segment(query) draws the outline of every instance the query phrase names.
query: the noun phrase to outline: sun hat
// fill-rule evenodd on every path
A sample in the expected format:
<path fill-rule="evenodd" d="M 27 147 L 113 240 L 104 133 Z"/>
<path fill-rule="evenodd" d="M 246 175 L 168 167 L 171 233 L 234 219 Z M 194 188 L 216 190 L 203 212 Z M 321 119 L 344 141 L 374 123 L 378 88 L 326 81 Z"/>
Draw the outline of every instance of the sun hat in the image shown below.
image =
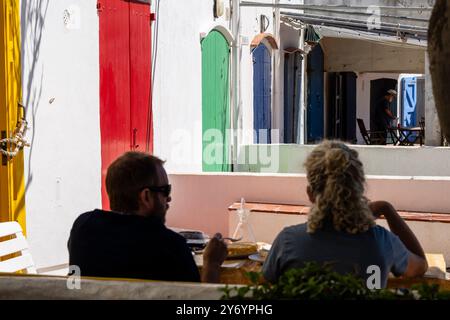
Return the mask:
<path fill-rule="evenodd" d="M 391 89 L 387 91 L 388 94 L 396 96 L 397 95 L 397 91 L 392 89 Z"/>

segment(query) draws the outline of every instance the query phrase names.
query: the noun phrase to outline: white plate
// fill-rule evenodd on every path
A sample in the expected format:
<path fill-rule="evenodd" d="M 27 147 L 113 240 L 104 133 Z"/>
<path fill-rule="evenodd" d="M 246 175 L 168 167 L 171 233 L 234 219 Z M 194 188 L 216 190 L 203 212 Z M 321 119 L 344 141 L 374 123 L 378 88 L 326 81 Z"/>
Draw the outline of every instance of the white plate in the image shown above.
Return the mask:
<path fill-rule="evenodd" d="M 263 263 L 265 260 L 266 259 L 257 253 L 255 254 L 249 255 L 248 257 L 250 260 L 259 262 Z"/>
<path fill-rule="evenodd" d="M 225 260 L 221 266 L 223 268 L 239 268 L 245 264 L 245 260 L 237 261 L 227 261 Z M 194 258 L 194 260 L 197 266 L 202 267 L 203 265 L 203 256 L 199 255 L 195 255 Z"/>

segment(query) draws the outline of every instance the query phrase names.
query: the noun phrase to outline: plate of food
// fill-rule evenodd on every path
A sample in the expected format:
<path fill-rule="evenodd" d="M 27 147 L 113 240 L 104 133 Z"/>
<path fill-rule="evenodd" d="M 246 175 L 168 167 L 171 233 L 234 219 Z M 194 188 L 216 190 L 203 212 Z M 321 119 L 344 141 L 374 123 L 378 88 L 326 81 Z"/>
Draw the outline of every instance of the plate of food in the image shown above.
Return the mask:
<path fill-rule="evenodd" d="M 255 254 L 258 253 L 258 247 L 256 243 L 250 242 L 236 242 L 228 245 L 227 249 L 228 255 L 227 254 L 227 259 L 247 259 L 249 255 Z"/>

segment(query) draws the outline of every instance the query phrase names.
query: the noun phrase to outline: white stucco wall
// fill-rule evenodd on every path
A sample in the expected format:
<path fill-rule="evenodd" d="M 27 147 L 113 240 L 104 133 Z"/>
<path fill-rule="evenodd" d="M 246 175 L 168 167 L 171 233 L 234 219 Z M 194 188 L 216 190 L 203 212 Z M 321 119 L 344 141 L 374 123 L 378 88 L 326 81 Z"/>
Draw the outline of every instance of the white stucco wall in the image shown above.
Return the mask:
<path fill-rule="evenodd" d="M 364 166 L 365 173 L 369 175 L 400 176 L 450 177 L 450 163 L 448 160 L 450 156 L 450 148 L 446 147 L 392 146 L 377 146 L 354 145 L 350 146 L 357 151 Z M 281 144 L 283 145 L 250 145 L 242 147 L 238 171 L 243 172 L 286 173 L 305 173 L 305 169 L 303 165 L 307 157 L 315 146 L 309 145 Z"/>
<path fill-rule="evenodd" d="M 101 175 L 99 102 L 99 26 L 95 0 L 76 1 L 72 0 L 22 0 L 21 13 L 22 22 L 23 92 L 23 102 L 28 107 L 27 118 L 31 127 L 27 137 L 32 143 L 32 148 L 25 148 L 27 234 L 34 260 L 38 267 L 63 263 L 68 261 L 67 248 L 67 240 L 72 223 L 80 213 L 101 206 Z M 66 8 L 72 11 L 73 24 L 66 27 L 63 20 Z"/>

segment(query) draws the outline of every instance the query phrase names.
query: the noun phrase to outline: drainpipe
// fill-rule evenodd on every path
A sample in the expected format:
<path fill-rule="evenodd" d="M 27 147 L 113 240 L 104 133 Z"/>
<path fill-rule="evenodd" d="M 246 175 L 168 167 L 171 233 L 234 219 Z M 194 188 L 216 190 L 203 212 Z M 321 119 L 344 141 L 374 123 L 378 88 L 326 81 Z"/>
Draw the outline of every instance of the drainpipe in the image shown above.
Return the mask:
<path fill-rule="evenodd" d="M 277 140 L 271 142 L 274 143 L 281 143 L 283 140 L 283 133 L 280 131 L 283 127 L 283 120 L 284 116 L 283 109 L 283 104 L 281 100 L 281 86 L 283 79 L 283 71 L 280 64 L 281 62 L 281 54 L 282 50 L 280 42 L 280 9 L 278 6 L 281 0 L 274 0 L 273 21 L 274 36 L 276 40 L 279 47 L 278 50 L 274 51 L 273 57 L 274 57 L 274 88 L 272 108 L 272 117 L 274 121 L 274 125 L 272 125 L 272 129 L 278 130 Z"/>
<path fill-rule="evenodd" d="M 231 107 L 232 133 L 233 131 L 232 139 L 231 156 L 233 171 L 237 171 L 237 168 L 239 145 L 240 140 L 238 136 L 239 130 L 239 120 L 241 111 L 240 108 L 240 58 L 240 0 L 232 0 L 232 32 L 234 40 L 232 44 L 232 78 Z"/>
<path fill-rule="evenodd" d="M 302 96 L 301 94 L 300 112 L 301 116 L 300 117 L 300 128 L 297 134 L 299 136 L 299 140 L 298 140 L 300 144 L 305 144 L 305 132 L 306 115 L 307 117 L 306 110 L 306 87 L 307 89 L 306 80 L 306 68 L 307 64 L 306 63 L 307 55 L 304 53 L 302 61 L 302 69 L 301 88 Z M 302 26 L 300 34 L 300 49 L 304 51 L 305 49 L 305 28 Z"/>

